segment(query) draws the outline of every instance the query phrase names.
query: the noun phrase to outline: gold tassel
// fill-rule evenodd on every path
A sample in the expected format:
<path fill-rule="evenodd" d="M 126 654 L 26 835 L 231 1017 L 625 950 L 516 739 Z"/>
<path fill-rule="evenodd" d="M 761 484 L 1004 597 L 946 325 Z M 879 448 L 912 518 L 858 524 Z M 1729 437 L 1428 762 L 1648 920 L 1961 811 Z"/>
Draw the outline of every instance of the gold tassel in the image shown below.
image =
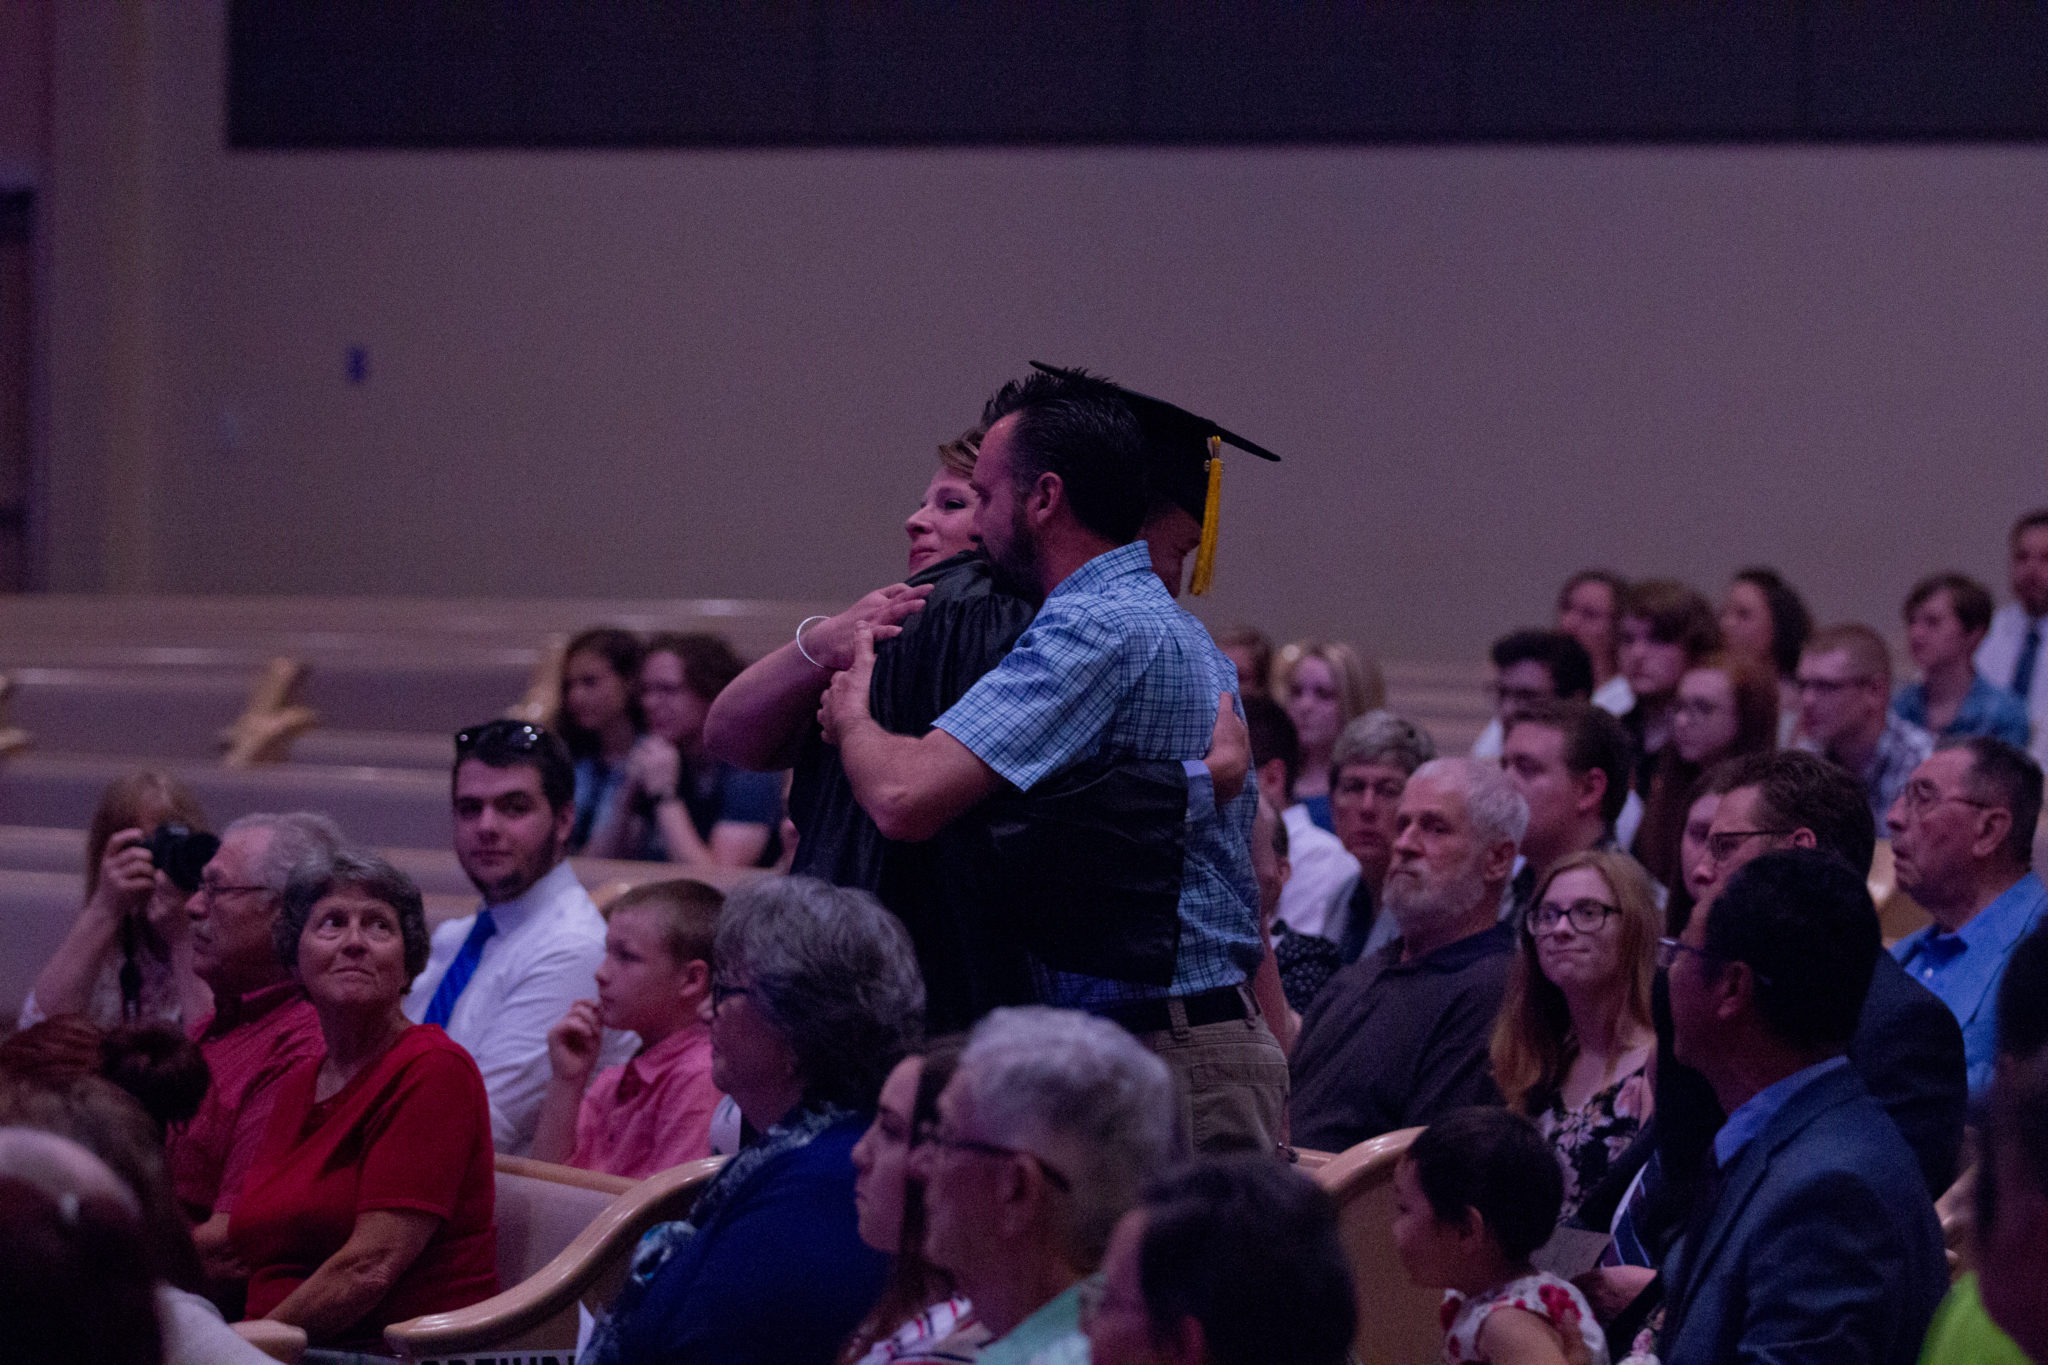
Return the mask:
<path fill-rule="evenodd" d="M 1203 521 L 1190 588 L 1191 595 L 1204 595 L 1212 585 L 1219 522 L 1222 467 L 1220 436 L 1208 437 L 1209 457 L 1207 464 L 1208 479 Z"/>

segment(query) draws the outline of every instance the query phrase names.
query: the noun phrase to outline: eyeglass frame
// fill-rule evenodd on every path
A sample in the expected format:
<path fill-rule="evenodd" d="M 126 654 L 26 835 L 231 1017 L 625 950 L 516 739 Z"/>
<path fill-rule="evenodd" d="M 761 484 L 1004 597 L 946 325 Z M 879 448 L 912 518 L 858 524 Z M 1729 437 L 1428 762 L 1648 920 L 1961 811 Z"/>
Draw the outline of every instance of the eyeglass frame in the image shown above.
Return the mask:
<path fill-rule="evenodd" d="M 270 894 L 278 894 L 277 889 L 266 884 L 227 884 L 210 882 L 202 875 L 197 886 L 191 894 L 195 898 L 203 894 L 211 901 L 229 895 L 253 892 L 262 892 Z"/>
<path fill-rule="evenodd" d="M 1772 978 L 1748 963 L 1710 950 L 1686 944 L 1676 938 L 1660 937 L 1655 941 L 1655 960 L 1658 968 L 1668 973 L 1675 964 L 1680 954 L 1692 954 L 1706 961 L 1718 962 L 1724 965 L 1739 962 L 1748 969 L 1755 980 L 1766 985 L 1773 984 Z"/>
<path fill-rule="evenodd" d="M 1001 1159 L 1022 1158 L 1029 1160 L 1039 1168 L 1049 1184 L 1062 1193 L 1072 1194 L 1072 1181 L 1052 1163 L 1032 1152 L 976 1139 L 959 1137 L 948 1133 L 941 1124 L 933 1126 L 920 1145 L 929 1147 L 936 1152 L 962 1151 Z"/>
<path fill-rule="evenodd" d="M 1546 901 L 1531 906 L 1523 912 L 1522 921 L 1524 929 L 1533 939 L 1554 931 L 1559 923 L 1568 921 L 1574 933 L 1591 934 L 1599 932 L 1611 917 L 1621 912 L 1621 907 L 1592 897 L 1581 897 L 1564 906 L 1556 907 L 1557 913 L 1551 916 L 1548 924 L 1539 923 L 1543 911 L 1557 903 Z M 1590 926 L 1581 922 L 1579 912 L 1590 905 L 1600 912 L 1598 917 Z"/>
<path fill-rule="evenodd" d="M 1935 806 L 1948 802 L 1966 805 L 1981 810 L 2009 810 L 2006 806 L 1996 803 L 1980 801 L 1956 794 L 1938 792 L 1929 779 L 1913 779 L 1902 788 L 1894 801 L 1906 814 L 1916 819 L 1922 817 Z M 1924 795 L 1929 790 L 1934 790 L 1933 796 Z M 1922 794 L 1916 795 L 1916 788 Z"/>
<path fill-rule="evenodd" d="M 1717 866 L 1725 862 L 1750 839 L 1761 837 L 1780 837 L 1797 833 L 1797 827 L 1791 828 L 1763 828 L 1710 832 L 1704 842 L 1707 853 Z M 1721 840 L 1733 840 L 1724 848 L 1716 848 Z"/>

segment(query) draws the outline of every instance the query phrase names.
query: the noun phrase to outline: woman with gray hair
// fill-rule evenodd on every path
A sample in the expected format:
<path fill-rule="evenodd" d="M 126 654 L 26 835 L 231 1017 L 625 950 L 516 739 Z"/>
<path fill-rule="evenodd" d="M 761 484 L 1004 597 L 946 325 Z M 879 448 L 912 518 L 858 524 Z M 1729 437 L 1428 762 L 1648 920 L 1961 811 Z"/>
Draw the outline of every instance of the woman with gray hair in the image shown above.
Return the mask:
<path fill-rule="evenodd" d="M 385 1325 L 424 1314 L 452 1311 L 491 1296 L 497 1289 L 493 1154 L 488 1102 L 475 1062 L 437 1026 L 411 1024 L 399 1004 L 428 957 L 429 938 L 419 890 L 405 874 L 373 854 L 343 851 L 312 856 L 292 872 L 274 927 L 274 945 L 313 1005 L 325 1044 L 324 1054 L 300 1063 L 278 1080 L 276 1106 L 229 1224 L 230 1243 L 250 1269 L 247 1314 L 301 1326 L 315 1345 L 379 1351 Z"/>
<path fill-rule="evenodd" d="M 889 1257 L 860 1241 L 851 1152 L 868 1123 L 884 1078 L 920 1042 L 925 990 L 906 930 L 870 894 L 800 877 L 754 881 L 733 891 L 725 903 L 714 939 L 712 989 L 705 1008 L 713 1045 L 713 1080 L 737 1105 L 756 1138 L 729 1161 L 684 1220 L 655 1227 L 641 1240 L 625 1287 L 582 1358 L 603 1365 L 642 1359 L 827 1365 L 879 1296 L 889 1272 Z"/>
<path fill-rule="evenodd" d="M 1409 778 L 1423 764 L 1437 757 L 1436 743 L 1427 731 L 1388 710 L 1372 710 L 1347 724 L 1333 748 L 1331 802 L 1335 834 L 1360 867 L 1359 876 L 1339 891 L 1323 927 L 1323 936 L 1338 944 L 1340 961 L 1348 964 L 1394 935 L 1392 929 L 1377 912 L 1383 885 L 1392 860 L 1395 814 Z"/>

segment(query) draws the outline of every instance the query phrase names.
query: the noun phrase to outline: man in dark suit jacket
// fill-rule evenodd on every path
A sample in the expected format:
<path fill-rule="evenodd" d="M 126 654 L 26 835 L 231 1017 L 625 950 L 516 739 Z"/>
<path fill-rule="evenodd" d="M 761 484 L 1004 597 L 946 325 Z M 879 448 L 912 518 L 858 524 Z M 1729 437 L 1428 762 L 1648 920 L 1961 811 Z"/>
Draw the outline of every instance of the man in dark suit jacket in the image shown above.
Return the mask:
<path fill-rule="evenodd" d="M 1846 1055 L 1880 945 L 1876 918 L 1861 878 L 1831 854 L 1793 850 L 1766 854 L 1742 868 L 1665 949 L 1677 1058 L 1703 1074 L 1729 1118 L 1712 1141 L 1697 1200 L 1664 1267 L 1666 1316 L 1657 1355 L 1669 1362 L 1826 1359 L 1911 1365 L 1948 1282 L 1940 1230 L 1914 1155 L 1872 1098 Z"/>

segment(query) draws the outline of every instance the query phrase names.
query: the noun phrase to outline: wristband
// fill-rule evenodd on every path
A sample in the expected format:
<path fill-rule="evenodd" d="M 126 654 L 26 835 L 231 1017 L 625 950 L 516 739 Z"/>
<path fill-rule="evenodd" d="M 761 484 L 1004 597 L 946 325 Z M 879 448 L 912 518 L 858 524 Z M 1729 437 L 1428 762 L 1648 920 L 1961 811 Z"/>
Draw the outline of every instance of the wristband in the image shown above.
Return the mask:
<path fill-rule="evenodd" d="M 801 656 L 814 667 L 827 671 L 832 671 L 829 667 L 809 655 L 802 642 L 802 632 L 811 623 L 831 619 L 823 615 L 815 615 L 802 620 L 796 630 L 794 642 Z"/>

